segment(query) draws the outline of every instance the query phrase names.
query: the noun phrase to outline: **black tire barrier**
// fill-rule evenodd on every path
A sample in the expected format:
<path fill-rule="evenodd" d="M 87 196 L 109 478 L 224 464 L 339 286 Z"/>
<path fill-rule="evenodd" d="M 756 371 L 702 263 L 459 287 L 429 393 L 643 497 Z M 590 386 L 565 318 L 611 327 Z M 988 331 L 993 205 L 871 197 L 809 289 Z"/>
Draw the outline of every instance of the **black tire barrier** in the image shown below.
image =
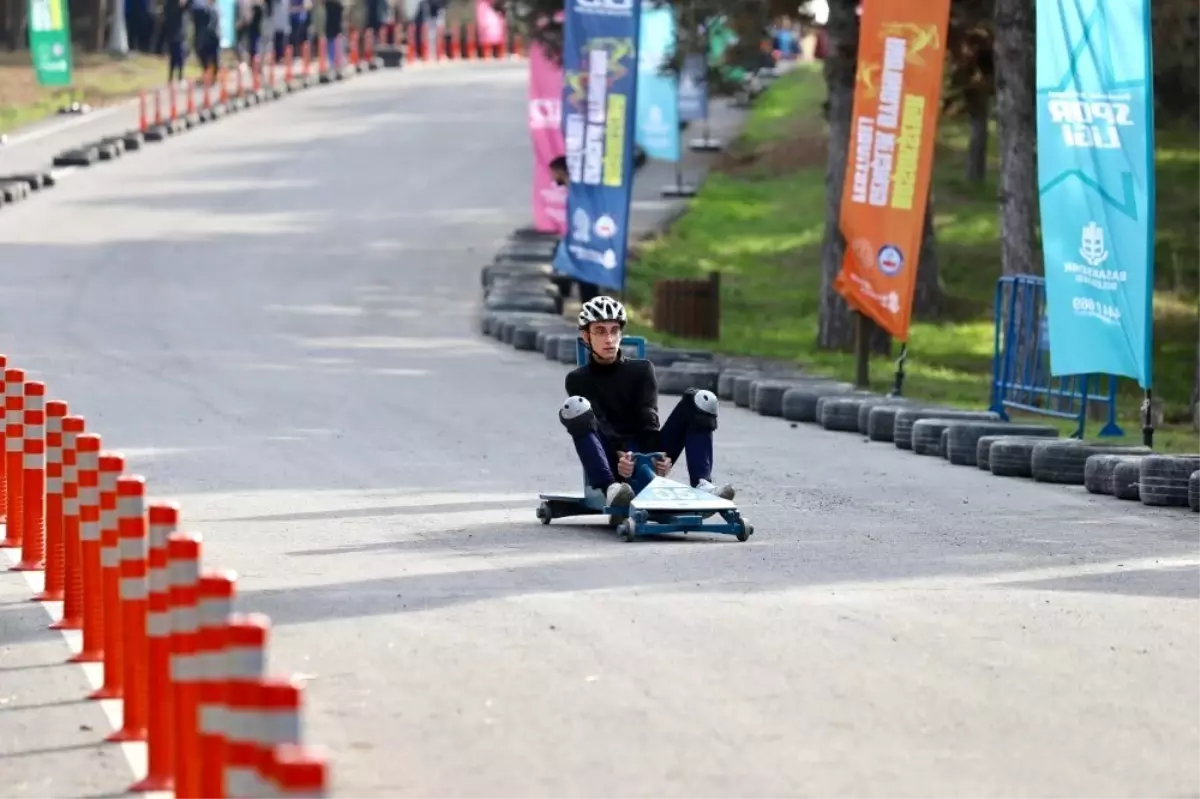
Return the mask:
<path fill-rule="evenodd" d="M 10 181 L 0 182 L 0 195 L 2 195 L 5 203 L 14 203 L 19 202 L 27 198 L 30 193 L 29 185 L 23 181 L 11 180 Z"/>
<path fill-rule="evenodd" d="M 1034 446 L 1045 441 L 1030 437 L 1020 438 L 1004 437 L 992 444 L 988 453 L 988 460 L 991 473 L 996 476 L 1013 477 L 1031 477 L 1031 459 Z"/>
<path fill-rule="evenodd" d="M 1148 455 L 1141 460 L 1139 475 L 1139 493 L 1142 504 L 1147 506 L 1168 507 L 1188 507 L 1189 480 L 1192 474 L 1200 469 L 1200 455 Z"/>
<path fill-rule="evenodd" d="M 498 292 L 488 296 L 485 301 L 485 307 L 491 310 L 501 310 L 553 314 L 561 314 L 562 304 L 561 296 L 557 301 L 543 294 Z"/>
<path fill-rule="evenodd" d="M 513 250 L 503 250 L 497 253 L 494 259 L 495 263 L 525 263 L 551 266 L 553 259 L 553 253 L 531 251 Z"/>
<path fill-rule="evenodd" d="M 858 432 L 869 437 L 870 429 L 870 412 L 875 408 L 884 405 L 902 407 L 912 407 L 912 403 L 908 399 L 900 397 L 880 397 L 876 399 L 871 399 L 862 403 L 859 408 L 858 427 Z"/>
<path fill-rule="evenodd" d="M 866 392 L 855 392 L 857 393 L 829 394 L 818 398 L 816 404 L 816 411 L 819 423 L 825 430 L 844 432 L 858 432 L 858 421 L 860 408 L 863 403 L 879 396 Z"/>
<path fill-rule="evenodd" d="M 761 376 L 758 374 L 743 374 L 735 377 L 733 383 L 732 400 L 737 407 L 745 408 L 749 408 L 751 397 L 751 391 L 753 383 Z"/>
<path fill-rule="evenodd" d="M 752 370 L 727 369 L 721 372 L 718 379 L 718 386 L 717 395 L 720 400 L 733 401 L 734 381 L 737 377 L 748 374 L 759 374 Z"/>
<path fill-rule="evenodd" d="M 762 416 L 775 417 L 783 417 L 783 413 L 784 396 L 789 389 L 796 387 L 796 383 L 789 380 L 775 380 L 768 379 L 752 381 L 751 386 L 750 410 Z"/>
<path fill-rule="evenodd" d="M 1007 440 L 1030 440 L 1034 443 L 1046 439 L 1046 436 L 1013 435 L 1007 434 L 986 435 L 981 437 L 977 443 L 975 460 L 978 468 L 984 471 L 991 472 L 990 459 L 990 452 L 992 445 L 998 441 Z"/>
<path fill-rule="evenodd" d="M 943 433 L 948 440 L 948 428 L 956 420 L 937 416 L 920 419 L 914 422 L 911 431 L 911 449 L 915 454 L 928 456 L 933 455 L 944 457 Z"/>
<path fill-rule="evenodd" d="M 561 299 L 562 295 L 557 285 L 540 275 L 527 275 L 509 275 L 495 280 L 485 289 L 484 296 L 489 296 L 494 293 L 518 293 L 541 294 L 554 299 Z"/>
<path fill-rule="evenodd" d="M 1125 501 L 1139 501 L 1140 497 L 1139 485 L 1140 471 L 1140 457 L 1129 457 L 1116 465 L 1113 471 L 1112 478 L 1111 495 L 1118 499 Z"/>
<path fill-rule="evenodd" d="M 928 407 L 910 402 L 905 404 L 872 402 L 863 404 L 867 409 L 867 429 L 866 433 L 868 440 L 877 442 L 894 443 L 895 416 L 902 410 Z"/>
<path fill-rule="evenodd" d="M 659 389 L 660 393 L 668 395 L 681 395 L 689 389 L 715 391 L 719 373 L 718 368 L 696 364 L 685 364 L 682 363 L 656 371 Z"/>
<path fill-rule="evenodd" d="M 818 422 L 817 405 L 821 397 L 846 393 L 854 389 L 850 384 L 829 380 L 822 382 L 815 382 L 799 385 L 784 392 L 782 407 L 783 416 L 787 421 L 814 423 Z"/>
<path fill-rule="evenodd" d="M 573 336 L 568 337 L 564 336 L 559 338 L 558 343 L 557 360 L 561 363 L 569 365 L 574 365 L 577 361 L 577 337 Z"/>
<path fill-rule="evenodd" d="M 31 192 L 41 191 L 44 188 L 55 186 L 55 181 L 53 175 L 48 171 L 37 171 L 26 173 L 19 173 L 8 175 L 0 176 L 0 184 L 13 182 L 26 184 Z"/>
<path fill-rule="evenodd" d="M 521 227 L 513 230 L 508 237 L 509 241 L 529 241 L 552 242 L 557 243 L 559 239 L 558 234 L 550 232 L 540 231 L 531 227 Z"/>
<path fill-rule="evenodd" d="M 1148 454 L 1150 450 L 1144 447 L 1116 446 L 1088 443 L 1072 439 L 1040 442 L 1033 445 L 1030 464 L 1031 477 L 1037 482 L 1083 486 L 1084 482 L 1084 473 L 1086 461 L 1089 456 L 1097 454 Z"/>
<path fill-rule="evenodd" d="M 102 140 L 93 145 L 101 161 L 111 161 L 120 157 L 123 153 L 123 144 L 119 150 L 117 145 L 109 141 Z"/>
<path fill-rule="evenodd" d="M 646 359 L 657 367 L 666 367 L 683 363 L 703 363 L 711 366 L 713 357 L 711 353 L 703 351 L 672 348 L 659 346 L 648 343 L 646 347 Z"/>
<path fill-rule="evenodd" d="M 535 351 L 541 353 L 545 353 L 545 340 L 551 336 L 568 335 L 575 335 L 568 326 L 558 327 L 547 326 L 543 328 L 539 327 L 536 336 Z"/>
<path fill-rule="evenodd" d="M 514 349 L 521 351 L 534 351 L 537 338 L 537 328 L 527 325 L 520 325 L 514 328 L 511 343 Z"/>
<path fill-rule="evenodd" d="M 1196 471 L 1191 474 L 1188 481 L 1188 505 L 1191 511 L 1196 512 L 1200 512 L 1200 471 Z"/>
<path fill-rule="evenodd" d="M 918 421 L 925 419 L 939 418 L 948 420 L 975 421 L 996 421 L 1000 418 L 996 413 L 988 411 L 979 412 L 973 411 L 957 411 L 946 408 L 929 407 L 925 408 L 907 408 L 896 413 L 893 434 L 893 443 L 896 448 L 912 450 L 912 433 L 913 425 Z"/>
<path fill-rule="evenodd" d="M 978 444 L 981 438 L 991 435 L 1000 436 L 1023 436 L 1053 438 L 1058 436 L 1057 428 L 1047 425 L 1014 424 L 1003 422 L 956 421 L 947 428 L 949 432 L 945 457 L 954 465 L 976 466 L 979 452 Z"/>
<path fill-rule="evenodd" d="M 481 271 L 481 285 L 486 288 L 495 280 L 514 276 L 524 278 L 541 277 L 545 279 L 551 279 L 555 274 L 550 264 L 542 264 L 529 262 L 525 263 L 506 261 L 485 266 Z"/>
<path fill-rule="evenodd" d="M 1084 475 L 1084 487 L 1091 494 L 1112 495 L 1113 489 L 1113 474 L 1117 465 L 1123 461 L 1132 459 L 1140 461 L 1143 456 L 1132 456 L 1113 454 L 1090 455 L 1085 462 Z"/>
<path fill-rule="evenodd" d="M 558 357 L 559 344 L 559 340 L 567 337 L 566 334 L 547 334 L 543 339 L 542 353 L 546 360 L 557 361 Z"/>
<path fill-rule="evenodd" d="M 552 260 L 555 254 L 557 246 L 557 241 L 524 239 L 526 240 L 512 240 L 505 243 L 496 253 L 496 259 L 527 260 Z"/>
<path fill-rule="evenodd" d="M 84 146 L 65 151 L 54 156 L 52 163 L 56 167 L 89 166 L 97 162 L 100 156 L 95 147 Z"/>

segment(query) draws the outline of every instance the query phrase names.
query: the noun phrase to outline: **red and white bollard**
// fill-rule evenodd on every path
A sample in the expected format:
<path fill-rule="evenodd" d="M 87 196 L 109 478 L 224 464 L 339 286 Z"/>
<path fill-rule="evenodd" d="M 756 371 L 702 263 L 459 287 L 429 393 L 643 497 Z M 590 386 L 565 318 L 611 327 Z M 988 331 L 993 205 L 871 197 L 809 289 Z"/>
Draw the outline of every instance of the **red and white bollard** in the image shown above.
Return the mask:
<path fill-rule="evenodd" d="M 43 591 L 35 597 L 35 601 L 64 601 L 66 576 L 65 557 L 66 553 L 63 526 L 63 421 L 68 411 L 67 403 L 57 400 L 50 400 L 46 404 L 46 566 Z"/>
<path fill-rule="evenodd" d="M 37 381 L 25 382 L 23 402 L 22 483 L 23 509 L 23 537 L 20 561 L 11 568 L 15 571 L 43 571 L 45 565 L 45 384 Z"/>
<path fill-rule="evenodd" d="M 80 434 L 75 437 L 75 464 L 77 519 L 75 525 L 79 546 L 79 566 L 82 573 L 82 649 L 72 660 L 76 662 L 101 662 L 105 656 L 104 631 L 104 613 L 100 557 L 99 456 L 101 445 L 100 436 L 93 434 Z"/>
<path fill-rule="evenodd" d="M 10 368 L 4 371 L 5 436 L 6 530 L 6 537 L 0 544 L 0 548 L 21 548 L 23 540 L 23 418 L 25 374 L 23 370 Z"/>
<path fill-rule="evenodd" d="M 275 792 L 273 796 L 283 799 L 322 799 L 328 795 L 329 770 L 327 757 L 324 751 L 315 747 L 292 744 L 285 744 L 277 747 L 274 754 L 274 778 Z"/>
<path fill-rule="evenodd" d="M 263 720 L 259 711 L 261 687 L 266 671 L 266 649 L 270 626 L 269 618 L 261 614 L 234 614 L 228 622 L 227 676 L 223 733 L 226 743 L 224 768 L 226 792 L 229 799 L 253 799 L 268 793 L 269 787 L 261 784 L 258 775 L 258 754 L 263 731 Z"/>
<path fill-rule="evenodd" d="M 124 667 L 123 728 L 108 737 L 109 741 L 145 741 L 148 733 L 148 662 L 146 629 L 148 592 L 147 563 L 148 546 L 145 507 L 145 479 L 139 476 L 121 476 L 117 482 L 120 552 L 119 587 L 123 633 Z"/>
<path fill-rule="evenodd" d="M 174 792 L 176 799 L 198 799 L 202 798 L 199 769 L 201 763 L 198 726 L 199 663 L 196 656 L 197 646 L 199 594 L 202 540 L 198 534 L 176 533 L 168 539 L 170 623 L 170 674 L 175 712 L 174 737 Z"/>
<path fill-rule="evenodd" d="M 64 439 L 63 458 L 63 529 L 65 580 L 64 604 L 61 619 L 50 625 L 50 629 L 63 630 L 82 630 L 84 625 L 84 582 L 82 552 L 80 538 L 77 460 L 77 438 L 85 433 L 85 420 L 79 416 L 66 416 L 63 420 Z"/>
<path fill-rule="evenodd" d="M 274 795 L 270 791 L 276 784 L 276 748 L 281 745 L 302 743 L 301 714 L 303 686 L 297 678 L 265 678 L 260 683 L 258 712 L 261 726 L 260 730 L 257 769 L 257 776 L 260 787 L 264 787 L 265 795 Z"/>
<path fill-rule="evenodd" d="M 147 511 L 149 539 L 147 562 L 147 583 L 148 589 L 146 627 L 147 647 L 147 725 L 148 767 L 146 778 L 131 788 L 132 792 L 162 791 L 171 790 L 174 784 L 173 695 L 170 678 L 170 640 L 172 624 L 169 600 L 170 582 L 168 568 L 168 540 L 178 529 L 179 509 L 176 504 L 160 502 L 150 505 Z"/>
<path fill-rule="evenodd" d="M 102 687 L 92 694 L 93 699 L 120 699 L 124 692 L 124 661 L 120 593 L 120 548 L 117 506 L 117 481 L 125 467 L 125 459 L 117 453 L 101 453 L 98 459 L 99 477 L 98 482 L 100 529 L 99 552 L 100 590 L 103 620 L 104 675 Z"/>
<path fill-rule="evenodd" d="M 237 577 L 232 571 L 202 574 L 199 585 L 198 628 L 196 646 L 198 692 L 200 796 L 206 799 L 226 799 L 225 774 L 226 745 L 225 720 L 230 635 L 228 620 L 232 612 Z"/>

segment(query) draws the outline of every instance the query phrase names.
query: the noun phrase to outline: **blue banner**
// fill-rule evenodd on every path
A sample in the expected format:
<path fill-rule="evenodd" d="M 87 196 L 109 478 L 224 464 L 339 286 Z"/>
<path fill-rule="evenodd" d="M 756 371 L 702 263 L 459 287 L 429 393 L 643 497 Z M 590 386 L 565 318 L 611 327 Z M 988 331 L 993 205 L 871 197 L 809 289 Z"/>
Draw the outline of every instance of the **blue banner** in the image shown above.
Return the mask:
<path fill-rule="evenodd" d="M 667 5 L 655 9 L 648 4 L 643 6 L 641 14 L 637 87 L 637 112 L 636 141 L 651 159 L 673 162 L 680 160 L 679 104 L 677 82 L 674 75 L 663 70 L 674 52 L 676 34 L 673 8 Z"/>
<path fill-rule="evenodd" d="M 708 66 L 705 56 L 701 54 L 692 54 L 685 57 L 682 64 L 678 92 L 678 106 L 680 120 L 689 122 L 706 120 L 708 116 L 708 98 L 707 75 Z"/>
<path fill-rule="evenodd" d="M 1142 387 L 1150 387 L 1152 370 L 1155 198 L 1153 96 L 1149 0 L 1037 0 L 1037 158 L 1052 375 L 1104 373 L 1134 377 Z"/>
<path fill-rule="evenodd" d="M 555 270 L 576 280 L 619 291 L 624 288 L 633 170 L 641 0 L 566 0 L 563 57 L 564 85 L 562 109 L 564 139 L 569 177 L 567 203 L 567 232 L 555 255 Z"/>

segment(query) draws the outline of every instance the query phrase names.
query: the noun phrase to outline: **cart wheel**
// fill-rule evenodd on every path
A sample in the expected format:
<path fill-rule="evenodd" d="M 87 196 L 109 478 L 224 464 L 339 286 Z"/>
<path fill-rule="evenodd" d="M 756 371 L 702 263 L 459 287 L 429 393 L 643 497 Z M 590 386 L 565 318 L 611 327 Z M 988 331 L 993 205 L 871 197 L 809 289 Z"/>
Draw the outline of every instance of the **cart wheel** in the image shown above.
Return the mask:
<path fill-rule="evenodd" d="M 553 517 L 548 503 L 542 502 L 538 507 L 536 513 L 538 519 L 541 520 L 544 525 L 549 525 Z"/>
<path fill-rule="evenodd" d="M 741 531 L 736 535 L 738 542 L 746 542 L 753 533 L 755 528 L 752 525 L 748 524 L 743 521 Z"/>
<path fill-rule="evenodd" d="M 619 524 L 616 531 L 625 542 L 632 542 L 635 537 L 635 531 L 632 523 L 628 518 Z"/>

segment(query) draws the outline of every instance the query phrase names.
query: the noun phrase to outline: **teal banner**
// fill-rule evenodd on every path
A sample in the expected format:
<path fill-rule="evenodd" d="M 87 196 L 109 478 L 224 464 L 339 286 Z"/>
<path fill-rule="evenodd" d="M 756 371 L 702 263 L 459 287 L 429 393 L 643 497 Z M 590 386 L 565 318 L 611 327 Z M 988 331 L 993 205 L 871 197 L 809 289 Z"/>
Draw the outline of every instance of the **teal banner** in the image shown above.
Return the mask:
<path fill-rule="evenodd" d="M 1144 389 L 1151 386 L 1152 368 L 1155 201 L 1153 83 L 1149 0 L 1037 0 L 1037 155 L 1051 371 L 1054 376 L 1103 373 L 1135 378 Z"/>
<path fill-rule="evenodd" d="M 675 76 L 663 70 L 674 54 L 676 36 L 674 12 L 670 6 L 655 8 L 648 3 L 642 5 L 640 22 L 639 59 L 637 78 L 636 141 L 646 152 L 649 158 L 676 163 L 681 158 L 678 87 Z"/>
<path fill-rule="evenodd" d="M 72 60 L 69 18 L 65 0 L 28 0 L 28 15 L 29 43 L 33 66 L 39 85 L 53 87 L 70 86 L 72 78 Z"/>

